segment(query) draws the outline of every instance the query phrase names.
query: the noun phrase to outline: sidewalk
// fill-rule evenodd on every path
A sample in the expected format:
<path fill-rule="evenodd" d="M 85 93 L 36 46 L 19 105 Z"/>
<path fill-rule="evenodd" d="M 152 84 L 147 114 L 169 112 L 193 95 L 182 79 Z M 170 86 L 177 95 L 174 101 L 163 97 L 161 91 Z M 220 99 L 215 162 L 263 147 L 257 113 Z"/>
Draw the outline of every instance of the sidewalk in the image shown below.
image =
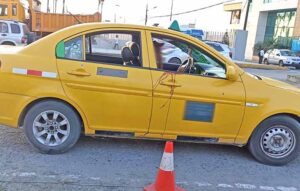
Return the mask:
<path fill-rule="evenodd" d="M 288 68 L 286 67 L 282 67 L 277 65 L 273 65 L 259 64 L 257 62 L 251 61 L 241 61 L 233 60 L 233 62 L 235 62 L 239 67 L 244 68 L 262 69 L 269 70 L 288 70 Z"/>

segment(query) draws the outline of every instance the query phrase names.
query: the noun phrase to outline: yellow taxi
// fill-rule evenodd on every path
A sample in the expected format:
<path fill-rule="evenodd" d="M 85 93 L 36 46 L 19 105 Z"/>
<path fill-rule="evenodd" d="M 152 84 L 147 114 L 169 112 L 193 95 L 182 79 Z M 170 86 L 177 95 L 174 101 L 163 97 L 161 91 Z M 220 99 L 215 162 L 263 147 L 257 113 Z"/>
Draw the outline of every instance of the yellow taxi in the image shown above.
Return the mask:
<path fill-rule="evenodd" d="M 76 25 L 54 33 L 26 47 L 0 47 L 0 123 L 6 126 L 23 128 L 30 143 L 42 153 L 62 153 L 74 146 L 82 133 L 89 136 L 97 136 L 146 139 L 173 140 L 191 142 L 201 142 L 247 146 L 255 158 L 262 163 L 273 165 L 283 165 L 296 158 L 300 150 L 300 112 L 299 89 L 282 82 L 246 73 L 231 61 L 197 39 L 176 31 L 159 28 L 129 25 L 93 23 Z"/>

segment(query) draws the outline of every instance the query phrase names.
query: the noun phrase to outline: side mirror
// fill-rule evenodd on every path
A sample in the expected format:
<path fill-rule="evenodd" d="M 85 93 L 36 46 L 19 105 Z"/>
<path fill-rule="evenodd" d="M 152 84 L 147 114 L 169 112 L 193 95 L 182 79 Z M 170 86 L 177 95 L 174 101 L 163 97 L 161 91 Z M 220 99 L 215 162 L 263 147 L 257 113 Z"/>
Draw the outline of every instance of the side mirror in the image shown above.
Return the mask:
<path fill-rule="evenodd" d="M 238 78 L 238 74 L 234 66 L 228 66 L 227 69 L 227 79 L 231 81 L 236 81 Z"/>
<path fill-rule="evenodd" d="M 277 54 L 275 55 L 280 57 L 282 55 L 279 54 Z"/>

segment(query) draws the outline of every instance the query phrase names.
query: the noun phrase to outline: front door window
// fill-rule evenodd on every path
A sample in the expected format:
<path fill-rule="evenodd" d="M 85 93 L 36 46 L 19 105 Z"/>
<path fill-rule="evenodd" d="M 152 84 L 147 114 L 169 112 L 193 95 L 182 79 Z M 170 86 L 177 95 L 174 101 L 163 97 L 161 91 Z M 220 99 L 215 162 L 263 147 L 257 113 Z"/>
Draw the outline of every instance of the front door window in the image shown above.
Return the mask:
<path fill-rule="evenodd" d="M 226 78 L 226 71 L 225 66 L 213 57 L 204 51 L 199 48 L 177 39 L 173 38 L 169 38 L 161 36 L 153 36 L 152 38 L 156 60 L 157 68 L 163 70 L 176 72 L 197 75 L 221 78 Z"/>

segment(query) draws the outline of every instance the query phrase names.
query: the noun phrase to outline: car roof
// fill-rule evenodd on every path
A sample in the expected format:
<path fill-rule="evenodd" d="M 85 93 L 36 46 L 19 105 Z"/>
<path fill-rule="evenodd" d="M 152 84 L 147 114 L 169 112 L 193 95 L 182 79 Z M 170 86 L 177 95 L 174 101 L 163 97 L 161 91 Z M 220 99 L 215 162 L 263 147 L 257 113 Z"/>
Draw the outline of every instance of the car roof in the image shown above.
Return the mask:
<path fill-rule="evenodd" d="M 15 23 L 16 24 L 25 24 L 25 23 L 13 20 L 10 20 L 0 19 L 0 22 Z"/>
<path fill-rule="evenodd" d="M 130 24 L 109 23 L 107 23 L 93 22 L 91 23 L 82 23 L 74 25 L 58 31 L 59 32 L 69 31 L 77 29 L 82 29 L 82 31 L 93 29 L 102 28 L 119 28 L 136 29 L 147 30 L 166 31 L 171 31 L 177 33 L 183 34 L 182 32 L 169 29 L 166 29 L 158 27 L 147 26 Z"/>

